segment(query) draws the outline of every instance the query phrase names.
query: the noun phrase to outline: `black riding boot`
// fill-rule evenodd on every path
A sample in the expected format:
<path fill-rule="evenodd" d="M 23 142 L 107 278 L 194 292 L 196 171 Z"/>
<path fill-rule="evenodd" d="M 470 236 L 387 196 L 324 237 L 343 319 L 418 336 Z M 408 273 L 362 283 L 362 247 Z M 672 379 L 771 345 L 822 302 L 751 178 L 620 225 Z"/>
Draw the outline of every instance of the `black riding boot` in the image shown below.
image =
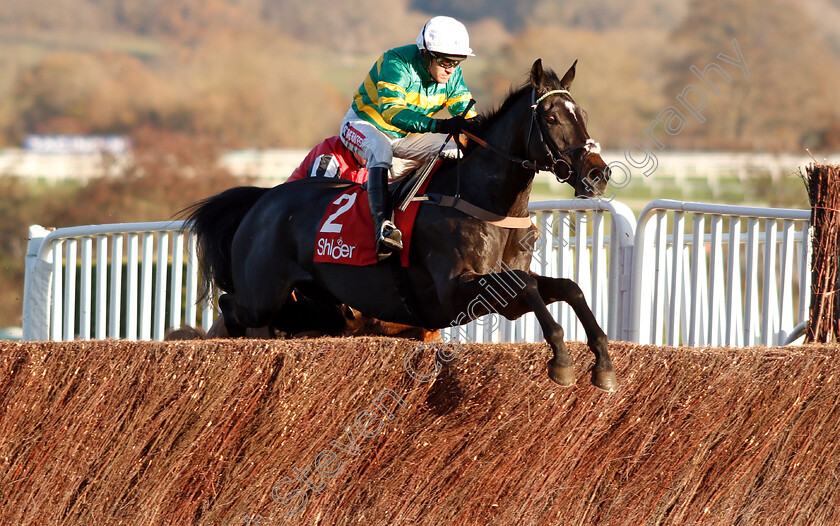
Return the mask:
<path fill-rule="evenodd" d="M 392 213 L 390 206 L 390 196 L 387 190 L 387 177 L 388 169 L 383 167 L 373 167 L 368 170 L 368 197 L 375 233 L 377 256 L 381 262 L 392 254 L 400 252 L 403 248 L 402 241 L 402 234 L 391 221 Z"/>

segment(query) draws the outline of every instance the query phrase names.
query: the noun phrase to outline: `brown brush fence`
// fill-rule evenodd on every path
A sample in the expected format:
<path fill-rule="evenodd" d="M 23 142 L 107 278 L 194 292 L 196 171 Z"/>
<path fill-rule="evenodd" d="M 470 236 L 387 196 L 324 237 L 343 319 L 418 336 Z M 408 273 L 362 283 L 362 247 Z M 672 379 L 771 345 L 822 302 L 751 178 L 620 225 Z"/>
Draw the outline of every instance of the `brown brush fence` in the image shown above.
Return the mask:
<path fill-rule="evenodd" d="M 814 163 L 808 166 L 803 176 L 807 189 L 812 210 L 811 214 L 812 236 L 812 263 L 811 268 L 812 296 L 806 342 L 836 342 L 840 333 L 840 300 L 835 293 L 839 290 L 838 258 L 840 258 L 840 165 L 825 165 Z"/>
<path fill-rule="evenodd" d="M 605 394 L 590 386 L 586 369 L 593 360 L 584 345 L 570 344 L 579 375 L 577 386 L 565 390 L 547 380 L 547 345 L 469 345 L 430 382 L 422 383 L 406 374 L 403 359 L 413 342 L 384 338 L 273 341 L 0 343 L 0 524 L 426 524 L 589 524 L 612 525 L 669 524 L 840 524 L 840 370 L 837 347 L 680 349 L 613 343 L 611 347 L 621 387 L 616 394 Z M 418 372 L 429 373 L 432 361 L 427 352 L 412 362 Z"/>

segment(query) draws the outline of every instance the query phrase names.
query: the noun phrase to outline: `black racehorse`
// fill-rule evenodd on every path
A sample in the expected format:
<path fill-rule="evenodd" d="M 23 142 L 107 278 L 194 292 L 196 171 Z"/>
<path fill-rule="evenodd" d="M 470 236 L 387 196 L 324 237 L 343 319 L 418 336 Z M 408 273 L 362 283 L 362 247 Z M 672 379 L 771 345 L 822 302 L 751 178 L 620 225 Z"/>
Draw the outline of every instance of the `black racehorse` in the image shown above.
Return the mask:
<path fill-rule="evenodd" d="M 564 342 L 564 332 L 545 305 L 562 300 L 571 306 L 585 329 L 589 346 L 595 356 L 591 382 L 602 390 L 615 390 L 617 383 L 607 347 L 608 340 L 588 306 L 580 288 L 573 280 L 540 276 L 529 271 L 534 228 L 504 228 L 487 221 L 486 212 L 503 217 L 528 217 L 528 202 L 536 170 L 551 170 L 558 179 L 573 186 L 576 196 L 589 197 L 602 193 L 610 173 L 586 130 L 585 115 L 568 91 L 575 74 L 575 62 L 561 79 L 538 60 L 531 67 L 529 83 L 512 92 L 472 135 L 481 139 L 470 142 L 461 161 L 445 162 L 432 177 L 425 194 L 431 198 L 417 213 L 407 269 L 399 266 L 394 258 L 368 266 L 349 266 L 313 262 L 316 233 L 328 205 L 353 183 L 328 179 L 306 179 L 267 189 L 236 187 L 195 205 L 187 223 L 197 235 L 201 269 L 206 291 L 214 284 L 227 293 L 218 300 L 230 335 L 244 335 L 244 328 L 271 325 L 287 304 L 292 290 L 326 304 L 345 304 L 381 320 L 434 329 L 463 323 L 492 311 L 513 320 L 530 311 L 535 313 L 554 357 L 548 362 L 548 376 L 563 387 L 574 384 L 574 368 Z M 506 282 L 515 295 L 489 294 L 489 284 Z M 467 214 L 452 201 L 469 204 L 485 213 Z"/>

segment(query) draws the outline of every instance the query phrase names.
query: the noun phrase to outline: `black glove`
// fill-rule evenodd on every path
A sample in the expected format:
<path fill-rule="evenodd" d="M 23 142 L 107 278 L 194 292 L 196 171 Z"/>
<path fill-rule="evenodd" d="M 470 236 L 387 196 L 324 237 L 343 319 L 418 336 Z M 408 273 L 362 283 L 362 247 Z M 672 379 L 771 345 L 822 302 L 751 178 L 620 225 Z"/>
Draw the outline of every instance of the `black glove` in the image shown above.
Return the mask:
<path fill-rule="evenodd" d="M 434 132 L 455 135 L 459 134 L 466 125 L 466 121 L 462 115 L 447 119 L 435 119 L 436 126 Z"/>
<path fill-rule="evenodd" d="M 464 125 L 463 130 L 468 132 L 474 134 L 480 133 L 483 128 L 485 127 L 487 120 L 485 116 L 480 114 L 478 114 L 474 117 L 466 120 Z"/>

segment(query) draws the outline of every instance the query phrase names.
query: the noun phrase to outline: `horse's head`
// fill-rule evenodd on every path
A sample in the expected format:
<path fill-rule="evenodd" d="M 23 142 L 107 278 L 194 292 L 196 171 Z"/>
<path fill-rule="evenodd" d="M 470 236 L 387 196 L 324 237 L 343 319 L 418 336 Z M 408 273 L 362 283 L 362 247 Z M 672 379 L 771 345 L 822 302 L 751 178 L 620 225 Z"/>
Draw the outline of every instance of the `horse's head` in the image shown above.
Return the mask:
<path fill-rule="evenodd" d="M 541 59 L 537 59 L 533 65 L 530 74 L 533 113 L 528 138 L 529 153 L 543 165 L 549 167 L 559 181 L 568 183 L 574 188 L 576 197 L 591 197 L 603 194 L 609 177 L 609 168 L 599 154 L 600 146 L 590 136 L 586 128 L 587 115 L 572 99 L 569 89 L 575 75 L 576 61 L 560 80 L 553 71 L 543 69 Z"/>

